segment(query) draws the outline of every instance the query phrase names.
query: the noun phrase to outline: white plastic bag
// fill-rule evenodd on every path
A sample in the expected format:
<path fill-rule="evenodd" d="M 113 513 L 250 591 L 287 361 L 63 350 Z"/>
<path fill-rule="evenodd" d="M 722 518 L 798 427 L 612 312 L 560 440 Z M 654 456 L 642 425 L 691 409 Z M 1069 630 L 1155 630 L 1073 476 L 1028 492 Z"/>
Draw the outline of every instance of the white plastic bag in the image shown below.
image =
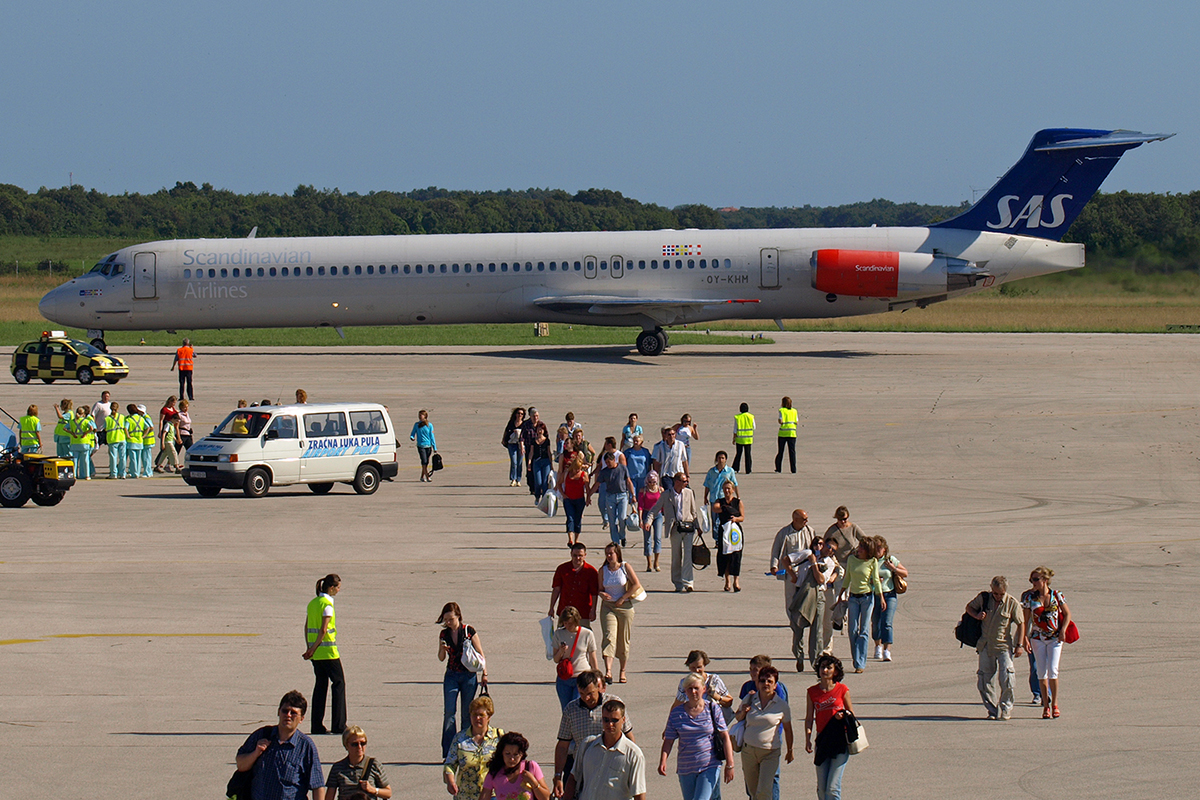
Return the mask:
<path fill-rule="evenodd" d="M 552 637 L 554 629 L 554 619 L 549 616 L 543 616 L 540 620 L 541 633 L 544 641 L 546 658 L 548 661 L 553 659 L 553 652 Z"/>
<path fill-rule="evenodd" d="M 698 515 L 697 520 L 701 532 L 708 533 L 711 529 L 710 513 L 711 511 L 710 507 L 705 506 Z"/>
<path fill-rule="evenodd" d="M 561 500 L 558 491 L 551 490 L 546 492 L 538 502 L 538 509 L 548 517 L 553 518 L 557 513 Z"/>

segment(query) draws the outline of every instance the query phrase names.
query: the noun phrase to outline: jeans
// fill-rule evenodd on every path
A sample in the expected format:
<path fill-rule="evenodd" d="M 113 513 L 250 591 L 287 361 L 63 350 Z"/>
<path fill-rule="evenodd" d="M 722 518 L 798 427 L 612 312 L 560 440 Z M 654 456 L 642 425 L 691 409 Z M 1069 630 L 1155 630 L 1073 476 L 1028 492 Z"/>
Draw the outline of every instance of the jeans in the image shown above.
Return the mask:
<path fill-rule="evenodd" d="M 651 516 L 648 511 L 642 513 L 641 518 L 643 524 L 650 520 L 650 531 L 643 531 L 644 547 L 644 556 L 661 553 L 663 532 L 663 512 L 658 512 Z"/>
<path fill-rule="evenodd" d="M 865 668 L 869 643 L 869 626 L 871 613 L 874 605 L 874 594 L 867 594 L 862 596 L 850 595 L 848 599 L 848 611 L 849 635 L 851 646 L 852 664 L 855 669 Z"/>
<path fill-rule="evenodd" d="M 140 443 L 131 443 L 126 441 L 126 459 L 125 478 L 136 478 L 140 477 L 141 452 L 142 446 Z"/>
<path fill-rule="evenodd" d="M 443 682 L 444 698 L 444 712 L 442 742 L 442 751 L 444 759 L 457 732 L 455 721 L 456 704 L 461 707 L 461 729 L 467 729 L 469 725 L 469 706 L 474 697 L 477 687 L 477 674 L 469 671 L 458 672 L 446 671 Z"/>
<path fill-rule="evenodd" d="M 994 655 L 986 646 L 978 655 L 977 687 L 988 714 L 992 716 L 1010 714 L 1014 701 L 1015 670 L 1011 652 L 1006 650 Z M 997 676 L 1000 690 L 998 703 L 992 688 L 992 678 Z"/>
<path fill-rule="evenodd" d="M 148 446 L 144 444 L 143 448 L 140 452 L 141 465 L 140 470 L 140 476 L 147 478 L 152 477 L 153 445 Z"/>
<path fill-rule="evenodd" d="M 577 684 L 575 678 L 565 679 L 556 677 L 556 690 L 561 708 L 565 709 L 566 705 L 579 697 Z"/>
<path fill-rule="evenodd" d="M 531 465 L 534 483 L 532 490 L 535 497 L 539 500 L 547 492 L 552 463 L 549 458 L 537 458 L 532 461 Z"/>
<path fill-rule="evenodd" d="M 1028 682 L 1031 693 L 1035 696 L 1040 698 L 1041 693 L 1040 684 L 1037 674 L 1036 658 L 1031 649 L 1028 653 L 1028 660 L 1030 669 L 1029 680 Z"/>
<path fill-rule="evenodd" d="M 886 610 L 881 611 L 878 605 L 874 607 L 872 613 L 872 640 L 881 641 L 885 647 L 894 642 L 893 633 L 893 623 L 898 603 L 898 596 L 894 591 L 883 594 L 887 604 Z"/>
<path fill-rule="evenodd" d="M 714 789 L 717 785 L 722 767 L 718 764 L 698 773 L 679 774 L 678 778 L 681 786 L 683 800 L 711 800 Z"/>
<path fill-rule="evenodd" d="M 843 773 L 849 757 L 849 753 L 843 753 L 826 760 L 816 767 L 817 781 L 817 800 L 841 800 L 841 784 Z"/>
<path fill-rule="evenodd" d="M 509 481 L 520 481 L 522 477 L 522 472 L 523 456 L 521 452 L 519 444 L 507 444 L 505 446 L 508 451 L 510 462 Z"/>
<path fill-rule="evenodd" d="M 562 508 L 566 518 L 566 532 L 579 535 L 581 531 L 581 521 L 586 503 L 584 498 L 573 499 L 564 497 L 562 503 Z"/>
<path fill-rule="evenodd" d="M 619 544 L 625 539 L 625 532 L 624 527 L 629 505 L 629 495 L 624 492 L 616 494 L 607 494 L 603 499 L 610 528 L 610 535 L 612 542 Z"/>

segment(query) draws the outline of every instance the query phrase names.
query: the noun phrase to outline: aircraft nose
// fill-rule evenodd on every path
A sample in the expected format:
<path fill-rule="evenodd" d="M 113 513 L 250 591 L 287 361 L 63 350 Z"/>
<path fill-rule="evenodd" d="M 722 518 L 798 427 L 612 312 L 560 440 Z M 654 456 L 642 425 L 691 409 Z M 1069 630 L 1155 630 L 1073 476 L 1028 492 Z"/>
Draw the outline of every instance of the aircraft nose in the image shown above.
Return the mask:
<path fill-rule="evenodd" d="M 61 304 L 61 289 L 57 288 L 46 293 L 40 301 L 38 308 L 41 315 L 48 320 L 53 321 L 58 321 L 58 311 Z"/>

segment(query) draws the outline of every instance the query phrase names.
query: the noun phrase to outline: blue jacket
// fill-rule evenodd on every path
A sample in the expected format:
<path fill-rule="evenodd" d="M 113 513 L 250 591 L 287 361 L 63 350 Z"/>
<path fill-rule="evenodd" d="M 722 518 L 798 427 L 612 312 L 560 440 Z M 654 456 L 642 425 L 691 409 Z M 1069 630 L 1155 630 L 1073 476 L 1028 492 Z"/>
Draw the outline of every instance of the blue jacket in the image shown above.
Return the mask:
<path fill-rule="evenodd" d="M 410 434 L 410 440 L 415 439 L 418 447 L 428 447 L 437 450 L 437 445 L 432 424 L 427 424 L 422 427 L 419 421 L 414 424 Z"/>

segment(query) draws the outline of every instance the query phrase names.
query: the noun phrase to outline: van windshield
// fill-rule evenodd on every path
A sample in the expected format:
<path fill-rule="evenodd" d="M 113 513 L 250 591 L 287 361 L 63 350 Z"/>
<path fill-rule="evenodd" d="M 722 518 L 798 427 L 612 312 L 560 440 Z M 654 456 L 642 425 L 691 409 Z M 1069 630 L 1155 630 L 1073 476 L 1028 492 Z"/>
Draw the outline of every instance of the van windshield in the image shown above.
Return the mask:
<path fill-rule="evenodd" d="M 253 438 L 259 435 L 271 417 L 270 413 L 256 412 L 249 409 L 240 409 L 230 413 L 215 431 L 213 435 L 237 438 Z"/>

